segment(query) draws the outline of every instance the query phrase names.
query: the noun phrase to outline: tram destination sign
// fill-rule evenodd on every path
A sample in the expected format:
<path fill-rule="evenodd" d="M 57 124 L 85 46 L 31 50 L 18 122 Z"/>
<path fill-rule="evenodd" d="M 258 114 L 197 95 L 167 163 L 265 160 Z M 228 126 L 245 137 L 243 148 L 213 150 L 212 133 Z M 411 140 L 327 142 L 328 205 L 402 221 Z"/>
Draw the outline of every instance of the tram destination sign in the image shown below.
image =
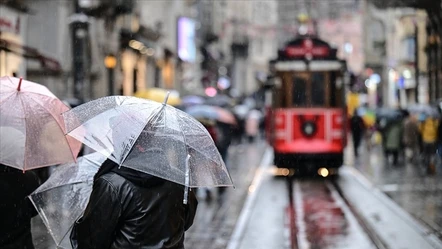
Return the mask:
<path fill-rule="evenodd" d="M 336 50 L 330 47 L 328 43 L 316 38 L 300 38 L 287 43 L 281 54 L 285 59 L 328 59 L 336 56 Z"/>

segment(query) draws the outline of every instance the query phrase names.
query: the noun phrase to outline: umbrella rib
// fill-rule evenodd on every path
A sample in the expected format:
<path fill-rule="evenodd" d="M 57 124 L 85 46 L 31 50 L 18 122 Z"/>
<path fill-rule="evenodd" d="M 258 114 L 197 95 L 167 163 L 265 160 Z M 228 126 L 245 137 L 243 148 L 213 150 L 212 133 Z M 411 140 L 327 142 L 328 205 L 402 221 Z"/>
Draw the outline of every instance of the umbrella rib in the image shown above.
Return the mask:
<path fill-rule="evenodd" d="M 43 190 L 38 192 L 37 193 L 38 189 L 36 190 L 27 197 L 29 197 L 33 195 L 34 194 L 43 193 L 48 191 L 51 190 L 61 187 L 64 187 L 70 185 L 75 185 L 85 183 L 88 181 L 76 180 L 78 181 L 71 182 L 61 185 L 54 186 Z"/>
<path fill-rule="evenodd" d="M 186 140 L 187 140 L 185 135 L 184 132 L 183 128 L 179 119 L 177 119 L 178 121 L 178 125 L 180 126 L 180 130 L 183 136 L 184 143 L 186 150 L 188 156 L 190 156 L 190 155 L 187 144 Z M 189 171 L 189 186 L 190 184 L 190 167 L 187 162 L 187 166 Z M 190 161 L 190 158 L 189 159 Z"/>
<path fill-rule="evenodd" d="M 26 156 L 28 140 L 28 136 L 26 136 L 27 132 L 27 128 L 28 128 L 26 124 L 26 115 L 24 115 L 25 123 L 24 127 L 25 129 L 25 141 L 23 161 L 23 172 L 25 171 L 25 167 L 27 164 Z M 26 112 L 26 108 L 24 104 L 22 99 L 21 98 L 17 98 L 19 99 L 24 111 L 25 114 Z"/>
<path fill-rule="evenodd" d="M 138 134 L 138 135 L 135 140 L 132 146 L 128 151 L 129 151 L 124 157 L 119 164 L 120 164 L 121 167 L 124 161 L 125 161 L 133 147 L 133 146 L 138 139 L 140 137 L 141 133 L 144 129 L 154 117 L 156 117 L 161 111 L 163 107 L 162 105 L 161 110 L 155 113 L 153 112 L 147 119 L 145 125 L 141 126 L 142 127 Z M 158 109 L 157 107 L 156 109 Z"/>
<path fill-rule="evenodd" d="M 2 101 L 0 101 L 0 105 L 1 104 L 13 96 L 16 92 L 10 92 L 10 95 L 2 99 Z"/>

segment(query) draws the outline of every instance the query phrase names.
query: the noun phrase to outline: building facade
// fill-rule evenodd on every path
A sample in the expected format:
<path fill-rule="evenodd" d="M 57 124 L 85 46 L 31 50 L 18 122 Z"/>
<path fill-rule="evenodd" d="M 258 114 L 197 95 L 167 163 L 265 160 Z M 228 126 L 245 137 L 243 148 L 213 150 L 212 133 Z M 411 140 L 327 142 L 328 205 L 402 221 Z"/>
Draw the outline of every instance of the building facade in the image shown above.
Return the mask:
<path fill-rule="evenodd" d="M 366 1 L 380 9 L 384 9 L 394 12 L 394 9 L 403 8 L 413 9 L 412 11 L 405 9 L 406 12 L 415 12 L 412 14 L 406 13 L 405 17 L 400 15 L 398 22 L 403 23 L 408 23 L 409 27 L 404 29 L 406 30 L 410 27 L 414 27 L 415 39 L 415 64 L 414 69 L 417 73 L 414 75 L 416 86 L 414 96 L 418 102 L 424 103 L 428 102 L 431 104 L 442 98 L 442 65 L 442 0 L 422 0 L 418 1 L 412 0 L 368 0 Z M 391 80 L 397 78 L 395 73 L 390 73 Z M 401 97 L 400 104 L 404 105 L 404 98 Z M 404 97 L 409 95 L 405 92 L 401 90 Z M 423 61 L 426 61 L 426 66 L 421 65 Z M 424 51 L 426 58 L 422 56 L 422 51 Z M 410 45 L 412 40 L 408 38 L 409 42 Z M 401 81 L 399 85 L 405 85 Z M 426 14 L 425 21 L 423 12 Z"/>

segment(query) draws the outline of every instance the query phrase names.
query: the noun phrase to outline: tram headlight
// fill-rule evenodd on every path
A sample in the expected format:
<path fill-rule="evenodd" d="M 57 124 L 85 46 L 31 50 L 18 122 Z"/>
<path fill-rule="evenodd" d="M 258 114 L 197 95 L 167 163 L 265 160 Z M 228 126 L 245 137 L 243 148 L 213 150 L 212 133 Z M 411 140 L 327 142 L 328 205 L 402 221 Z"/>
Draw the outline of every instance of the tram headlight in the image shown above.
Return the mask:
<path fill-rule="evenodd" d="M 327 177 L 330 173 L 328 169 L 326 168 L 319 168 L 318 170 L 318 174 L 323 177 Z"/>
<path fill-rule="evenodd" d="M 316 125 L 314 123 L 310 122 L 305 122 L 302 126 L 302 132 L 305 134 L 303 135 L 309 136 L 307 137 L 313 136 L 316 131 Z"/>

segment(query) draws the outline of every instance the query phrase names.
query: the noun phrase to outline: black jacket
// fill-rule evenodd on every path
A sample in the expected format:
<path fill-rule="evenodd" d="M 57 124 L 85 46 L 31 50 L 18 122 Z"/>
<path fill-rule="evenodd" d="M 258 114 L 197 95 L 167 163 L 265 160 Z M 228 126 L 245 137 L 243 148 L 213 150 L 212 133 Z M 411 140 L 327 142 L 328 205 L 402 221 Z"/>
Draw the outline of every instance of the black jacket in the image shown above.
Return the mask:
<path fill-rule="evenodd" d="M 133 248 L 157 249 L 164 248 L 174 248 L 179 249 L 184 248 L 184 232 L 192 225 L 197 206 L 197 201 L 193 191 L 189 191 L 189 205 L 183 205 L 184 186 L 123 167 L 119 169 L 115 163 L 107 159 L 101 168 L 109 168 L 97 173 L 90 199 L 84 214 L 74 226 L 71 236 L 71 241 L 74 248 L 84 249 Z"/>
<path fill-rule="evenodd" d="M 5 249 L 33 249 L 31 230 L 31 218 L 38 214 L 30 201 L 27 197 L 30 194 L 39 186 L 39 180 L 35 172 L 31 171 L 24 172 L 10 167 L 4 166 L 0 164 L 0 248 Z"/>

